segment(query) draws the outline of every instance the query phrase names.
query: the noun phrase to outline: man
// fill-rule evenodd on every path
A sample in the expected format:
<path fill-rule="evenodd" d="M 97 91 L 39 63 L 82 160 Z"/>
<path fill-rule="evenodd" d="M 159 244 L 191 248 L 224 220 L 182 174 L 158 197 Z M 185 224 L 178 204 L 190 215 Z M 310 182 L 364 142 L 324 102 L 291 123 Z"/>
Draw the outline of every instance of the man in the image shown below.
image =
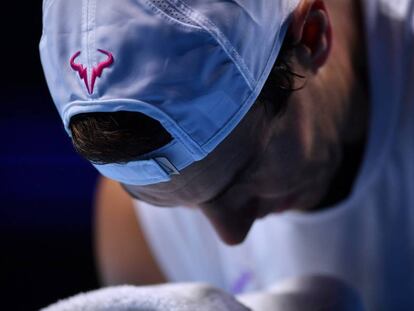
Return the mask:
<path fill-rule="evenodd" d="M 234 292 L 263 288 L 286 277 L 318 273 L 328 273 L 347 281 L 360 290 L 370 310 L 401 310 L 413 308 L 413 269 L 410 264 L 414 256 L 413 201 L 410 189 L 414 183 L 412 138 L 414 95 L 410 86 L 414 73 L 412 56 L 413 2 L 408 0 L 391 3 L 385 0 L 335 1 L 306 0 L 298 1 L 175 1 L 147 1 L 145 5 L 126 1 L 116 7 L 105 21 L 99 13 L 102 8 L 93 1 L 83 5 L 78 24 L 52 20 L 60 10 L 75 11 L 76 6 L 58 1 L 45 3 L 45 30 L 41 46 L 43 64 L 52 94 L 77 150 L 94 164 L 104 175 L 121 182 L 128 193 L 140 201 L 136 206 L 142 229 L 132 225 L 131 203 L 113 182 L 103 181 L 98 199 L 98 245 L 104 277 L 110 282 L 130 281 L 123 276 L 150 282 L 162 280 L 161 269 L 169 280 L 203 280 Z M 200 217 L 198 209 L 204 214 L 224 242 L 241 246 L 230 249 L 219 243 Z M 96 45 L 113 43 L 122 47 L 123 58 Z M 70 50 L 75 41 L 87 46 L 88 54 Z M 115 39 L 107 35 L 107 28 L 118 30 L 121 35 Z M 149 206 L 189 207 L 193 209 L 156 209 Z M 124 202 L 124 208 L 112 205 L 113 196 Z M 65 69 L 57 69 L 63 55 L 67 60 Z M 120 242 L 130 251 L 122 255 Z M 139 94 L 139 98 L 128 98 L 124 94 Z M 252 228 L 254 221 L 266 216 L 263 220 Z M 158 264 L 151 258 L 150 246 Z"/>

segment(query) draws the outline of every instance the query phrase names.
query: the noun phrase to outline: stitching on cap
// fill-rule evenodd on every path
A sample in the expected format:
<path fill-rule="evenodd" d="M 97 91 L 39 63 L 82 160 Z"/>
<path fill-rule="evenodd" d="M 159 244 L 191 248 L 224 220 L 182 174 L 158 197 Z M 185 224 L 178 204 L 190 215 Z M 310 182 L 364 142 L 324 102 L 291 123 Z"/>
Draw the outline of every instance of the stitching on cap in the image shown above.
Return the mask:
<path fill-rule="evenodd" d="M 93 54 L 92 63 L 94 67 L 97 63 L 98 65 L 97 42 L 97 29 L 96 25 L 97 13 L 97 0 L 91 0 L 91 18 L 92 20 L 91 25 L 92 29 L 90 30 L 91 32 L 91 39 L 92 43 L 91 43 Z M 95 92 L 89 95 L 92 97 L 99 97 L 100 91 L 99 87 L 99 83 L 95 83 Z"/>
<path fill-rule="evenodd" d="M 88 27 L 88 0 L 82 0 L 81 24 L 81 44 L 80 49 L 85 52 L 80 55 L 82 63 L 85 63 L 87 66 L 88 58 L 88 35 L 87 31 Z M 82 85 L 80 80 L 78 78 L 78 84 L 79 82 L 81 86 Z M 72 53 L 75 51 L 71 51 Z"/>
<path fill-rule="evenodd" d="M 86 64 L 90 69 L 91 65 L 90 46 L 90 0 L 86 0 L 86 34 L 85 32 L 86 38 Z"/>
<path fill-rule="evenodd" d="M 171 18 L 174 19 L 179 22 L 190 25 L 197 28 L 201 27 L 191 19 L 184 14 L 179 11 L 172 5 L 167 1 L 165 0 L 149 0 L 146 2 L 149 2 L 155 6 L 158 9 Z"/>
<path fill-rule="evenodd" d="M 222 32 L 212 21 L 183 2 L 179 0 L 168 0 L 176 9 L 181 11 L 192 19 L 198 23 L 207 31 L 211 34 L 222 47 L 227 54 L 236 66 L 241 74 L 244 78 L 251 91 L 254 90 L 257 82 L 253 77 L 250 71 L 240 55 L 227 38 Z"/>

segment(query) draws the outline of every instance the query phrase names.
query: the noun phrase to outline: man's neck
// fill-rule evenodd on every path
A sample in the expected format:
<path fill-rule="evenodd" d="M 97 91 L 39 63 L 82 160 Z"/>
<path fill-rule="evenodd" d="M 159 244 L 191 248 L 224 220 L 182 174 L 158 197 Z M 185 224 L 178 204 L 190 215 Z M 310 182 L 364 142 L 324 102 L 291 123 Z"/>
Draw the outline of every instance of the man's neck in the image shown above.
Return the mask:
<path fill-rule="evenodd" d="M 346 24 L 342 24 L 340 28 L 347 29 L 347 42 L 343 41 L 338 44 L 346 44 L 350 47 L 351 71 L 349 71 L 351 87 L 346 98 L 348 109 L 342 135 L 343 139 L 342 160 L 340 165 L 331 183 L 327 193 L 318 205 L 309 212 L 316 211 L 331 207 L 346 199 L 350 195 L 362 165 L 366 145 L 368 138 L 368 132 L 370 117 L 370 104 L 368 75 L 367 56 L 365 44 L 364 30 L 362 8 L 360 0 L 354 0 L 354 5 L 352 10 L 347 12 L 354 17 L 348 20 L 341 17 L 342 23 L 348 22 Z M 344 1 L 334 1 L 332 5 L 332 18 L 343 13 L 342 6 Z M 353 30 L 350 30 L 352 24 Z"/>

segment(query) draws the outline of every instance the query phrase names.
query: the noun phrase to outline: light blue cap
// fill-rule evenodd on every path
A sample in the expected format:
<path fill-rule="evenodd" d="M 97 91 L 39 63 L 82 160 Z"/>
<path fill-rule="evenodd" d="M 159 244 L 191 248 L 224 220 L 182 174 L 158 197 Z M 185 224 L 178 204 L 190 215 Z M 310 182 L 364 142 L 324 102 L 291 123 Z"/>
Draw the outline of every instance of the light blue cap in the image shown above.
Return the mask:
<path fill-rule="evenodd" d="M 82 113 L 126 111 L 139 112 L 159 121 L 174 139 L 167 145 L 126 164 L 94 165 L 103 175 L 126 184 L 135 185 L 145 185 L 169 181 L 173 175 L 209 154 L 234 129 L 256 100 L 276 60 L 287 30 L 289 17 L 300 0 L 55 0 L 43 0 L 43 31 L 40 47 L 41 60 L 50 91 L 66 130 L 70 136 L 69 122 L 72 116 Z"/>

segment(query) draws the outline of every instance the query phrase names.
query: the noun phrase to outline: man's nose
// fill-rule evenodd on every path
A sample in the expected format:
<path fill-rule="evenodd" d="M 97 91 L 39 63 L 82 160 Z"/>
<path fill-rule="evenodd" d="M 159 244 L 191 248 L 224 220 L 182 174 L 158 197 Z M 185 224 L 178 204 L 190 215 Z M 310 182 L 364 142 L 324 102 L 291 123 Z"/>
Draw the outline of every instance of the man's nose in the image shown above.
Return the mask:
<path fill-rule="evenodd" d="M 250 229 L 254 222 L 256 217 L 256 213 L 255 209 L 251 208 L 241 208 L 237 210 L 233 209 L 226 209 L 223 205 L 220 209 L 215 207 L 213 208 L 205 207 L 201 207 L 204 214 L 208 219 L 218 234 L 222 241 L 229 245 L 234 245 L 242 243 L 246 237 Z"/>

